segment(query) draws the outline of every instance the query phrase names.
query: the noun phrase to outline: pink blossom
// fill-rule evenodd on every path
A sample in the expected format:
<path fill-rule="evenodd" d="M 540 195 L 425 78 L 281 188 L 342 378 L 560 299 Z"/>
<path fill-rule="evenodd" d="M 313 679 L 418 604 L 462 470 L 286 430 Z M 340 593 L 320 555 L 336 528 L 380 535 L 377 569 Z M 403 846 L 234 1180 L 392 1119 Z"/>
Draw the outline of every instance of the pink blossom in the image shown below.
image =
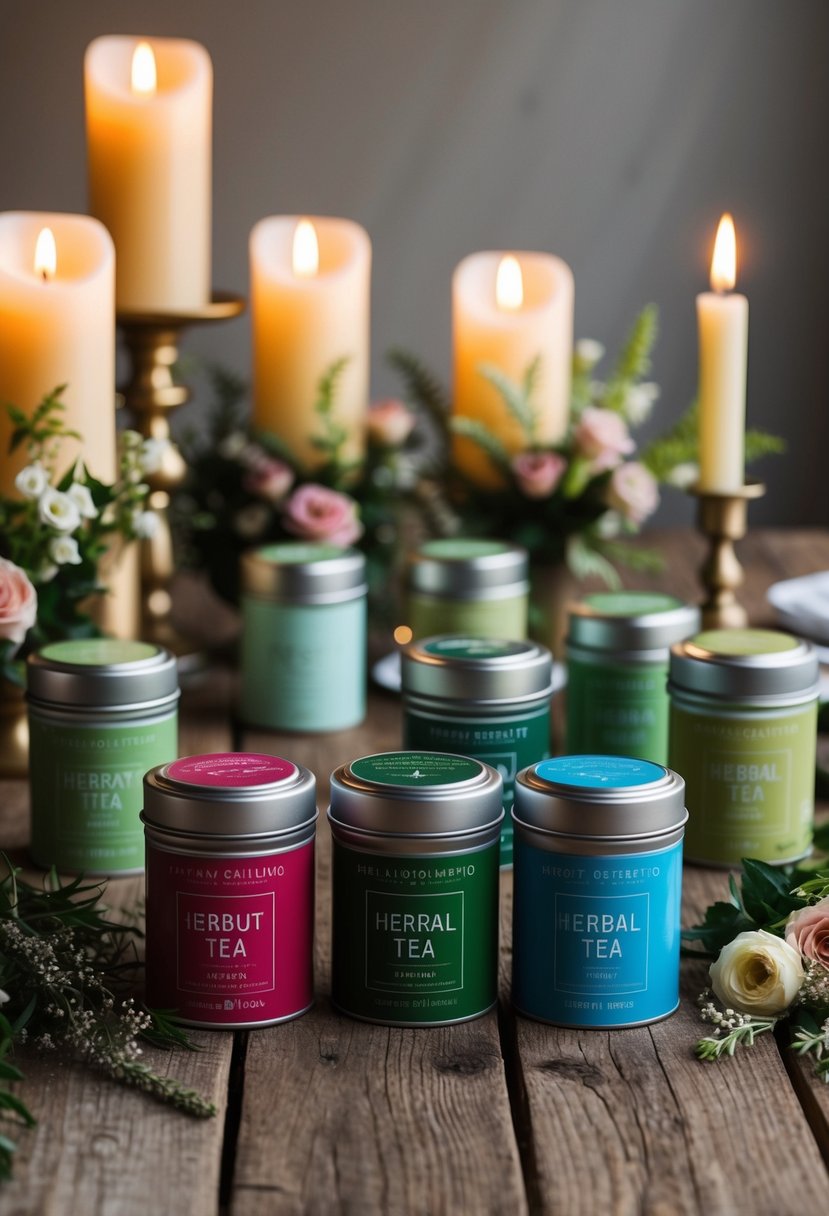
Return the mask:
<path fill-rule="evenodd" d="M 626 422 L 620 414 L 610 410 L 589 406 L 584 409 L 574 432 L 575 443 L 580 453 L 591 461 L 592 471 L 595 475 L 616 467 L 624 456 L 629 454 L 635 450 L 635 444 L 629 434 Z"/>
<path fill-rule="evenodd" d="M 829 897 L 825 897 L 818 902 L 792 914 L 788 919 L 785 930 L 785 940 L 807 959 L 814 960 L 829 969 Z"/>
<path fill-rule="evenodd" d="M 363 527 L 358 517 L 357 503 L 349 496 L 317 484 L 309 483 L 299 487 L 285 503 L 283 521 L 285 529 L 307 540 L 326 541 L 335 545 L 346 546 L 356 541 L 363 533 Z"/>
<path fill-rule="evenodd" d="M 512 468 L 519 489 L 527 498 L 540 499 L 550 497 L 557 487 L 567 467 L 567 460 L 557 452 L 524 452 L 515 457 L 512 462 Z"/>
<path fill-rule="evenodd" d="M 37 611 L 37 594 L 34 587 L 25 572 L 14 563 L 6 559 L 0 558 L 0 638 L 9 640 L 18 645 L 23 641 L 27 632 L 35 623 Z"/>
<path fill-rule="evenodd" d="M 657 508 L 659 501 L 659 494 L 656 480 L 649 470 L 639 462 L 626 462 L 614 469 L 607 490 L 607 503 L 634 524 L 640 524 Z"/>
<path fill-rule="evenodd" d="M 381 446 L 388 447 L 400 447 L 410 435 L 416 420 L 415 415 L 403 402 L 395 399 L 387 399 L 371 405 L 368 414 L 367 423 L 369 439 Z"/>
<path fill-rule="evenodd" d="M 267 456 L 263 456 L 250 466 L 243 480 L 243 487 L 249 493 L 270 503 L 281 502 L 289 492 L 295 480 L 294 473 L 288 464 L 278 459 Z"/>

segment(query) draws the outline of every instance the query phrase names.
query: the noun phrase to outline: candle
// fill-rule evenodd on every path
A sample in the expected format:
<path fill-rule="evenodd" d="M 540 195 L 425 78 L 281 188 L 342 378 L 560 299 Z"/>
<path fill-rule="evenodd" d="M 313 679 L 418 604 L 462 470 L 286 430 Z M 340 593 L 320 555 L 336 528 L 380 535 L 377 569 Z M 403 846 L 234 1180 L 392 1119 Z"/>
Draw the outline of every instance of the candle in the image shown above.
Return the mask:
<path fill-rule="evenodd" d="M 114 251 L 110 236 L 99 221 L 78 215 L 11 212 L 0 215 L 0 402 L 13 404 L 30 414 L 45 395 L 64 383 L 65 424 L 83 437 L 83 445 L 67 439 L 60 453 L 62 466 L 68 466 L 79 450 L 93 476 L 109 482 L 115 478 L 115 390 Z M 13 492 L 14 477 L 28 459 L 24 448 L 8 455 L 11 424 L 4 408 L 0 412 L 0 490 L 6 494 Z"/>
<path fill-rule="evenodd" d="M 351 221 L 333 218 L 282 216 L 263 219 L 254 227 L 250 239 L 251 305 L 253 333 L 253 423 L 256 430 L 276 437 L 303 470 L 310 472 L 328 462 L 329 454 L 313 442 L 326 436 L 326 422 L 317 409 L 320 381 L 338 360 L 346 360 L 336 380 L 331 422 L 345 433 L 339 457 L 348 462 L 362 458 L 368 395 L 371 243 L 364 229 Z"/>
<path fill-rule="evenodd" d="M 85 54 L 85 84 L 90 210 L 111 231 L 117 253 L 116 303 L 120 312 L 185 312 L 202 309 L 210 300 L 211 146 L 212 64 L 204 47 L 189 40 L 155 38 L 146 43 L 126 36 L 105 36 L 92 41 Z"/>
<path fill-rule="evenodd" d="M 733 493 L 744 485 L 744 440 L 748 330 L 748 302 L 745 296 L 732 292 L 736 279 L 736 243 L 733 219 L 727 214 L 722 217 L 718 229 L 711 269 L 711 291 L 699 294 L 696 299 L 699 346 L 699 388 L 700 490 L 713 493 Z"/>
<path fill-rule="evenodd" d="M 568 427 L 572 353 L 574 284 L 571 270 L 561 259 L 542 253 L 503 254 L 483 251 L 465 258 L 456 269 L 453 278 L 454 414 L 477 420 L 514 455 L 530 447 L 530 442 L 499 392 L 480 370 L 489 364 L 519 386 L 533 360 L 539 360 L 536 382 L 530 401 L 536 418 L 532 444 L 550 447 L 562 439 Z M 489 458 L 469 438 L 455 437 L 454 460 L 463 473 L 480 485 L 497 487 L 502 481 Z"/>

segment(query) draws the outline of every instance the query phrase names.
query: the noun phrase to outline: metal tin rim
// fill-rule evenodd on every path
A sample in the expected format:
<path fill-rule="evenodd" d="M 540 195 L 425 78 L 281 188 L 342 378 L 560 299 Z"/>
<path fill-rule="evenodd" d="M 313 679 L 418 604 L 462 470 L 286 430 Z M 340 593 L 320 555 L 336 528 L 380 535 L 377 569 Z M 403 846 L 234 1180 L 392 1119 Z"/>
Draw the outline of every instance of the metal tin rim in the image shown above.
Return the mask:
<path fill-rule="evenodd" d="M 778 634 L 782 638 L 794 640 L 798 644 L 788 649 L 764 653 L 737 655 L 713 651 L 699 645 L 694 637 L 671 647 L 669 674 L 669 690 L 734 701 L 761 699 L 769 705 L 773 700 L 800 696 L 808 700 L 817 693 L 819 681 L 819 667 L 817 653 L 810 643 L 779 631 L 758 631 Z"/>
<path fill-rule="evenodd" d="M 310 551 L 317 547 L 321 553 L 319 557 L 297 562 L 280 562 L 265 555 L 272 546 L 265 546 L 242 554 L 240 566 L 243 594 L 276 603 L 301 604 L 332 604 L 360 598 L 367 593 L 365 556 L 357 549 L 345 548 L 332 556 L 328 546 L 297 542 Z"/>
<path fill-rule="evenodd" d="M 439 654 L 429 649 L 452 643 L 457 646 L 463 638 L 459 635 L 439 634 L 412 642 L 403 651 L 401 657 L 401 684 L 403 695 L 426 696 L 436 700 L 499 703 L 526 701 L 552 696 L 552 655 L 546 647 L 531 641 L 495 638 L 469 639 L 470 644 L 478 643 L 508 647 L 519 653 L 490 656 Z"/>
<path fill-rule="evenodd" d="M 617 651 L 666 650 L 672 645 L 699 631 L 700 611 L 698 607 L 684 603 L 675 597 L 667 597 L 675 601 L 674 606 L 665 610 L 626 615 L 603 613 L 586 600 L 571 602 L 567 607 L 569 625 L 566 643 L 600 651 Z"/>
<path fill-rule="evenodd" d="M 525 548 L 504 543 L 502 548 L 493 553 L 472 554 L 466 557 L 455 557 L 417 551 L 409 557 L 407 573 L 408 588 L 412 591 L 448 598 L 462 598 L 476 594 L 485 599 L 487 593 L 507 586 L 516 588 L 516 594 L 523 594 L 528 588 L 529 555 Z"/>
<path fill-rule="evenodd" d="M 177 663 L 175 657 L 159 645 L 154 654 L 140 659 L 104 664 L 82 664 L 47 658 L 39 651 L 29 657 L 27 664 L 27 701 L 42 706 L 69 706 L 82 710 L 139 710 L 174 700 L 179 696 Z"/>
<path fill-rule="evenodd" d="M 588 835 L 581 835 L 574 833 L 563 832 L 541 826 L 521 819 L 512 811 L 513 824 L 528 834 L 536 834 L 546 837 L 559 839 L 574 843 L 583 842 L 586 847 L 584 852 L 589 856 L 589 845 L 601 844 L 638 845 L 647 841 L 652 841 L 656 844 L 665 839 L 678 833 L 680 840 L 689 819 L 689 814 L 686 808 L 683 818 L 677 821 L 673 826 L 662 828 L 657 831 L 650 830 L 645 832 L 624 834 L 605 834 L 595 833 Z"/>

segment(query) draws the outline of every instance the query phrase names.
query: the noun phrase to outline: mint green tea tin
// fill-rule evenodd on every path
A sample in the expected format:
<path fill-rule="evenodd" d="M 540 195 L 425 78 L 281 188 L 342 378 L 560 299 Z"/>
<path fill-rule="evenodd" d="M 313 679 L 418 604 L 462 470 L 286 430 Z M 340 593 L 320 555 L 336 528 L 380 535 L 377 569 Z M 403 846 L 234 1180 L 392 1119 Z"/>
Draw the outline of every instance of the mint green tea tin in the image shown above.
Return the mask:
<path fill-rule="evenodd" d="M 796 637 L 770 630 L 734 629 L 705 631 L 672 648 L 670 664 L 670 764 L 685 777 L 689 818 L 686 840 L 687 859 L 722 866 L 737 865 L 745 856 L 780 865 L 803 858 L 812 848 L 818 688 L 818 658 L 812 646 Z"/>
<path fill-rule="evenodd" d="M 30 741 L 32 852 L 36 864 L 69 873 L 119 875 L 144 871 L 143 828 L 139 817 L 143 802 L 142 781 L 147 769 L 176 759 L 178 748 L 177 709 L 179 694 L 176 659 L 160 646 L 144 642 L 102 638 L 53 642 L 28 658 L 27 693 Z"/>
<path fill-rule="evenodd" d="M 248 724 L 283 730 L 333 732 L 362 722 L 366 710 L 367 588 L 364 554 L 330 545 L 290 542 L 267 546 L 244 554 L 241 561 L 242 593 L 241 714 Z"/>
<path fill-rule="evenodd" d="M 503 780 L 505 817 L 501 834 L 500 857 L 502 867 L 513 864 L 513 829 L 510 815 L 518 771 L 550 755 L 551 733 L 552 657 L 548 649 L 535 642 L 494 638 L 478 638 L 463 634 L 428 638 L 412 644 L 402 652 L 401 675 L 404 713 L 403 741 L 406 748 L 448 751 L 481 759 L 499 772 Z"/>
<path fill-rule="evenodd" d="M 670 595 L 636 591 L 594 593 L 568 606 L 569 629 L 566 645 L 568 675 L 566 727 L 566 751 L 571 754 L 595 753 L 638 757 L 663 765 L 667 762 L 669 703 L 667 685 L 669 647 L 699 630 L 700 610 Z"/>
<path fill-rule="evenodd" d="M 409 559 L 407 571 L 407 621 L 416 639 L 439 634 L 462 633 L 478 636 L 522 639 L 527 636 L 529 581 L 528 553 L 522 547 L 495 540 L 463 538 L 440 538 L 427 541 Z"/>
<path fill-rule="evenodd" d="M 395 1026 L 437 1026 L 479 1017 L 494 1005 L 497 994 L 499 892 L 499 835 L 503 817 L 501 777 L 491 768 L 472 758 L 425 751 L 383 753 L 362 758 L 340 767 L 332 774 L 329 818 L 333 841 L 332 1000 L 336 1007 L 355 1018 Z"/>

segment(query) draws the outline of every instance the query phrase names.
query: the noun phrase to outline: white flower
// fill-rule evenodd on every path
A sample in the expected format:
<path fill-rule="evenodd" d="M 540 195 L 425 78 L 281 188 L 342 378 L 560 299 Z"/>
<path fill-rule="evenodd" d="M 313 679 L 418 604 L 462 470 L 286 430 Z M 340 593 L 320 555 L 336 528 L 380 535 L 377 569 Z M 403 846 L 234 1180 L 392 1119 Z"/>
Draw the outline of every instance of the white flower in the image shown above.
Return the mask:
<path fill-rule="evenodd" d="M 22 496 L 29 499 L 38 499 L 46 488 L 48 484 L 47 472 L 38 461 L 20 470 L 15 479 L 15 487 Z"/>
<path fill-rule="evenodd" d="M 139 539 L 150 539 L 157 533 L 160 523 L 158 515 L 153 510 L 143 511 L 138 510 L 133 513 L 132 520 L 132 527 L 135 534 Z"/>
<path fill-rule="evenodd" d="M 723 948 L 709 972 L 713 990 L 724 1006 L 759 1017 L 772 1017 L 780 1015 L 791 1005 L 803 982 L 804 976 L 800 952 L 783 939 L 764 930 L 742 932 Z"/>
<path fill-rule="evenodd" d="M 635 426 L 641 425 L 650 416 L 654 404 L 660 394 L 659 385 L 654 382 L 643 382 L 629 387 L 625 400 L 624 411 L 630 423 Z"/>
<path fill-rule="evenodd" d="M 169 439 L 144 438 L 139 459 L 141 469 L 143 474 L 152 474 L 158 472 L 161 468 L 166 454 L 170 446 Z"/>
<path fill-rule="evenodd" d="M 605 353 L 605 347 L 601 342 L 588 338 L 578 340 L 575 344 L 574 351 L 579 370 L 589 371 L 601 360 Z"/>
<path fill-rule="evenodd" d="M 94 503 L 89 487 L 83 483 L 75 482 L 69 488 L 67 492 L 68 497 L 72 500 L 78 509 L 80 516 L 85 519 L 97 518 L 98 510 Z"/>
<path fill-rule="evenodd" d="M 80 564 L 82 560 L 78 547 L 77 541 L 74 537 L 62 535 L 53 537 L 49 544 L 49 554 L 53 562 L 58 566 L 66 564 Z"/>
<path fill-rule="evenodd" d="M 234 460 L 238 458 L 248 445 L 248 439 L 244 432 L 238 431 L 230 433 L 221 440 L 217 446 L 218 454 L 223 458 L 229 460 Z"/>
<path fill-rule="evenodd" d="M 138 432 L 132 429 L 126 429 L 120 432 L 120 445 L 124 451 L 136 451 L 142 447 L 143 441 L 142 435 Z"/>
<path fill-rule="evenodd" d="M 38 510 L 41 521 L 60 532 L 72 533 L 80 524 L 81 520 L 80 512 L 77 505 L 67 494 L 49 486 L 40 497 L 38 504 Z"/>
<path fill-rule="evenodd" d="M 38 585 L 44 584 L 50 582 L 58 574 L 58 566 L 53 563 L 44 563 L 33 576 L 33 581 Z"/>
<path fill-rule="evenodd" d="M 697 464 L 693 462 L 685 462 L 675 466 L 668 474 L 665 480 L 670 484 L 681 489 L 686 489 L 695 484 L 699 477 L 699 468 Z"/>
<path fill-rule="evenodd" d="M 11 999 L 10 995 L 6 992 L 0 988 L 0 1006 L 6 1003 Z"/>

